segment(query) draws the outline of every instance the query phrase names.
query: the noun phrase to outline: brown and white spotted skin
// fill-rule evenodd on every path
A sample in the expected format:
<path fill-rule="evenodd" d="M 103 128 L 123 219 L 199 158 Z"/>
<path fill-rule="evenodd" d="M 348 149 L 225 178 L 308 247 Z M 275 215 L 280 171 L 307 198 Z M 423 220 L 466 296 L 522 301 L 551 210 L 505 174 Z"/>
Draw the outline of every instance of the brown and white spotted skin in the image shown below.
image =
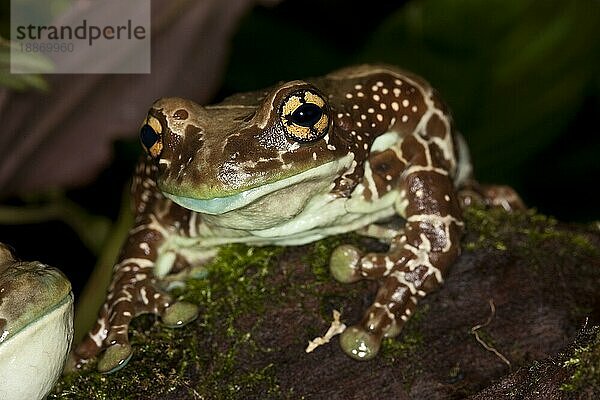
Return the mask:
<path fill-rule="evenodd" d="M 363 65 L 340 70 L 320 78 L 288 82 L 260 91 L 235 95 L 216 105 L 202 107 L 186 99 L 166 98 L 155 101 L 142 126 L 139 138 L 148 155 L 138 167 L 133 185 L 136 219 L 117 264 L 107 298 L 95 327 L 75 352 L 75 363 L 80 366 L 106 348 L 98 367 L 103 371 L 113 371 L 126 363 L 132 351 L 127 338 L 128 323 L 140 313 L 156 313 L 170 326 L 182 325 L 196 317 L 197 309 L 194 305 L 174 302 L 164 289 L 163 278 L 169 273 L 200 265 L 214 255 L 219 245 L 236 242 L 260 245 L 298 245 L 339 233 L 357 230 L 386 237 L 390 242 L 389 252 L 362 254 L 354 247 L 340 246 L 331 257 L 331 272 L 339 281 L 350 282 L 360 279 L 382 279 L 374 302 L 361 321 L 341 334 L 342 349 L 356 359 L 368 359 L 377 353 L 382 337 L 397 335 L 416 307 L 418 300 L 440 285 L 447 270 L 459 254 L 463 223 L 456 188 L 469 178 L 470 167 L 462 141 L 453 134 L 451 117 L 435 91 L 423 79 L 392 67 Z M 398 215 L 406 220 L 404 229 L 392 232 L 377 228 L 376 222 Z"/>

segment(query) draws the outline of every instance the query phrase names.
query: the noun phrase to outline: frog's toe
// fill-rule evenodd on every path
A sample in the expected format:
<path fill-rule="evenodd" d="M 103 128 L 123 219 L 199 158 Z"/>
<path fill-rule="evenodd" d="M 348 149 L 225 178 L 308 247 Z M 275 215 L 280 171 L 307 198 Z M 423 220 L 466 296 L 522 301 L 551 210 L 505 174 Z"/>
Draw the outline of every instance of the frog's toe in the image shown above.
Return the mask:
<path fill-rule="evenodd" d="M 476 182 L 470 182 L 458 192 L 458 197 L 463 209 L 469 206 L 474 205 L 488 207 L 501 208 L 506 211 L 525 210 L 527 207 L 517 192 L 511 187 L 503 185 L 481 185 Z"/>
<path fill-rule="evenodd" d="M 333 277 L 338 281 L 344 283 L 350 283 L 355 282 L 361 279 L 360 268 L 359 268 L 362 255 L 360 251 L 355 247 L 351 245 L 340 245 L 332 253 L 330 259 L 330 270 Z"/>
<path fill-rule="evenodd" d="M 198 314 L 198 306 L 194 304 L 187 302 L 177 302 L 171 305 L 164 310 L 162 314 L 162 320 L 165 325 L 169 327 L 180 327 L 185 325 L 191 322 L 197 318 Z"/>
<path fill-rule="evenodd" d="M 108 347 L 101 356 L 98 362 L 97 368 L 99 372 L 109 374 L 117 371 L 124 367 L 128 363 L 132 356 L 132 347 L 127 343 L 125 344 L 115 344 Z"/>
<path fill-rule="evenodd" d="M 351 326 L 342 333 L 340 337 L 340 345 L 343 351 L 349 356 L 357 360 L 369 360 L 376 356 L 380 348 L 381 342 L 381 335 L 368 332 L 360 326 Z"/>

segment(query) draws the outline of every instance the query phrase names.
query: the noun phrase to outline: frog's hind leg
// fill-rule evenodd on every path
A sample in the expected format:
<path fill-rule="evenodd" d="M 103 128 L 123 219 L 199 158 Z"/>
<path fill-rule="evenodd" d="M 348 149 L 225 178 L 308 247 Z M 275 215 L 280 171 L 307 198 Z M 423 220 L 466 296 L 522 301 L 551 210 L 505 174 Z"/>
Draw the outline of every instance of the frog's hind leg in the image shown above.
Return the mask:
<path fill-rule="evenodd" d="M 513 188 L 503 185 L 482 185 L 475 179 L 468 147 L 464 138 L 460 133 L 456 132 L 455 135 L 458 162 L 456 175 L 454 179 L 455 187 L 459 188 L 458 193 L 459 200 L 463 209 L 473 204 L 479 204 L 488 207 L 497 207 L 502 208 L 507 211 L 522 210 L 526 208 L 525 204 L 518 194 Z"/>
<path fill-rule="evenodd" d="M 487 207 L 501 208 L 507 211 L 522 210 L 526 209 L 525 203 L 514 189 L 509 186 L 503 185 L 483 185 L 472 179 L 465 183 L 458 192 L 458 196 L 462 207 L 465 208 L 469 206 L 478 204 Z"/>

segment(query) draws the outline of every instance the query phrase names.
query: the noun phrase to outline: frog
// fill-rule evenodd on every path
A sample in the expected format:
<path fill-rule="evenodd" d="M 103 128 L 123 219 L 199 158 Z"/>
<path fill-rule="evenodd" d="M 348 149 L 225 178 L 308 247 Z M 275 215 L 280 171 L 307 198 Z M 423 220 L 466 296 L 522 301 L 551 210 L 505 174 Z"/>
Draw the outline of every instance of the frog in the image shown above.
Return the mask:
<path fill-rule="evenodd" d="M 70 282 L 59 269 L 36 261 L 20 261 L 13 250 L 7 245 L 0 243 L 0 399 L 36 400 L 45 398 L 60 377 L 71 346 L 73 335 L 73 302 L 74 298 Z"/>
<path fill-rule="evenodd" d="M 388 251 L 366 253 L 351 245 L 340 245 L 330 257 L 330 274 L 342 284 L 367 279 L 381 282 L 374 299 L 359 321 L 342 332 L 339 340 L 342 350 L 355 360 L 371 360 L 379 351 L 383 338 L 398 336 L 422 298 L 442 285 L 446 274 L 461 252 L 460 242 L 464 227 L 459 190 L 474 181 L 468 149 L 462 136 L 456 131 L 449 109 L 438 93 L 424 78 L 394 66 L 377 63 L 344 67 L 320 77 L 278 83 L 266 89 L 235 94 L 215 104 L 202 106 L 188 99 L 167 96 L 154 102 L 142 123 L 139 135 L 144 154 L 133 176 L 132 193 L 135 220 L 118 258 L 105 302 L 100 311 L 97 322 L 73 352 L 73 364 L 78 369 L 101 353 L 97 367 L 102 372 L 113 372 L 123 367 L 134 354 L 127 335 L 131 319 L 146 312 L 157 315 L 169 326 L 183 326 L 196 318 L 199 306 L 172 298 L 165 284 L 169 277 L 195 269 L 214 257 L 220 246 L 233 243 L 286 246 L 304 245 L 329 236 L 355 231 L 387 241 Z M 390 218 L 400 218 L 404 223 L 393 229 L 384 225 Z M 475 198 L 473 189 L 465 199 Z"/>

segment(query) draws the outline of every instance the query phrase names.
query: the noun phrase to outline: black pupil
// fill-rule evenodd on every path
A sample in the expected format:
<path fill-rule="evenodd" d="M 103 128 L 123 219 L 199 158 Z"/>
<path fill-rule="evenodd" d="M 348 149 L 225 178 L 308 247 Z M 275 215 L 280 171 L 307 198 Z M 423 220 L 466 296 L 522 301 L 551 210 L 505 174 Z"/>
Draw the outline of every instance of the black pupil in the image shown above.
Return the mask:
<path fill-rule="evenodd" d="M 140 138 L 142 143 L 145 147 L 149 149 L 158 141 L 159 137 L 158 135 L 152 127 L 147 124 L 145 124 L 141 129 L 140 134 Z"/>
<path fill-rule="evenodd" d="M 292 114 L 291 118 L 294 123 L 301 126 L 307 127 L 311 127 L 317 123 L 320 119 L 324 111 L 318 106 L 314 104 L 310 103 L 305 103 L 298 107 Z"/>

